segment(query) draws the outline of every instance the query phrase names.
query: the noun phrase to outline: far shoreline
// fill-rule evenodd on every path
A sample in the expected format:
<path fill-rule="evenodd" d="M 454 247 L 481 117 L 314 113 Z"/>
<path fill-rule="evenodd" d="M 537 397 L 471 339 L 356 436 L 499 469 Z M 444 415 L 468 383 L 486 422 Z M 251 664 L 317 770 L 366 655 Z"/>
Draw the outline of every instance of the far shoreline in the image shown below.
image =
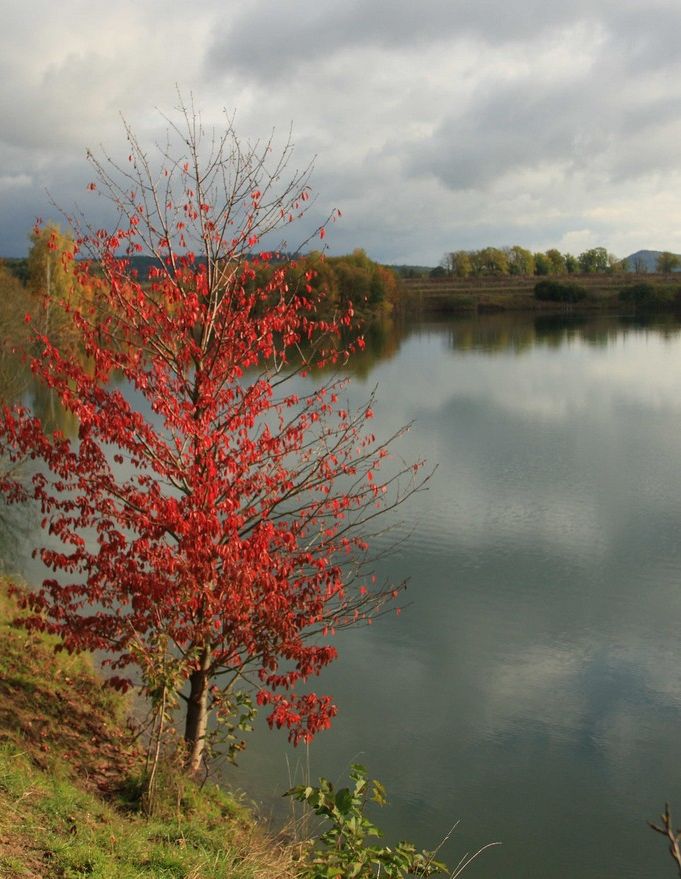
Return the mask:
<path fill-rule="evenodd" d="M 459 278 L 454 276 L 431 278 L 425 277 L 401 279 L 403 294 L 399 305 L 405 312 L 427 314 L 484 314 L 506 312 L 596 314 L 605 312 L 629 315 L 644 312 L 681 312 L 681 276 L 677 280 L 673 274 L 653 273 L 633 273 L 587 274 L 575 273 L 571 274 L 544 276 L 494 276 Z M 534 295 L 535 284 L 547 280 L 580 285 L 586 289 L 586 298 L 576 303 L 554 302 L 538 300 Z M 669 295 L 669 301 L 643 305 L 636 305 L 620 300 L 621 290 L 641 284 L 649 285 Z"/>

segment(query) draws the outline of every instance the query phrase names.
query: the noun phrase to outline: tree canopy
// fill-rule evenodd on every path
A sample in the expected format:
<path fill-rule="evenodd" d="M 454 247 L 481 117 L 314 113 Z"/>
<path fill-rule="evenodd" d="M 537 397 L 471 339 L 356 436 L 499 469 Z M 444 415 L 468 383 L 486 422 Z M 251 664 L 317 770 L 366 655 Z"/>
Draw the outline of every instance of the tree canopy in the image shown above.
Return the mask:
<path fill-rule="evenodd" d="M 377 440 L 371 431 L 372 399 L 352 410 L 344 400 L 345 379 L 332 373 L 322 383 L 311 378 L 318 368 L 341 365 L 364 340 L 352 332 L 354 307 L 348 299 L 329 312 L 324 306 L 330 260 L 278 262 L 271 250 L 252 256 L 260 243 L 306 212 L 310 203 L 309 169 L 288 174 L 290 143 L 274 158 L 272 142 L 244 147 L 229 122 L 224 131 L 204 131 L 196 113 L 185 107 L 155 163 L 127 127 L 128 165 L 90 155 L 96 178 L 88 188 L 112 201 L 120 221 L 114 230 L 78 230 L 74 249 L 55 246 L 62 272 L 75 271 L 75 285 L 49 302 L 77 336 L 85 359 L 72 358 L 37 320 L 32 325 L 40 354 L 32 359 L 33 374 L 54 391 L 79 424 L 77 441 L 45 428 L 28 408 L 4 406 L 0 429 L 0 451 L 16 462 L 29 458 L 41 462 L 29 483 L 6 474 L 0 484 L 9 502 L 32 498 L 42 510 L 45 539 L 38 552 L 50 575 L 26 600 L 33 613 L 28 625 L 59 635 L 67 650 L 94 649 L 109 652 L 116 686 L 129 686 L 128 665 L 138 665 L 149 692 L 179 698 L 187 682 L 185 734 L 189 768 L 196 770 L 204 753 L 211 710 L 235 726 L 254 700 L 268 708 L 270 725 L 287 728 L 295 743 L 328 726 L 336 710 L 331 698 L 304 686 L 337 656 L 331 638 L 337 628 L 370 621 L 402 587 L 374 581 L 367 533 L 380 513 L 401 503 L 417 486 L 419 465 L 394 466 L 382 477 L 392 438 Z M 389 280 L 358 251 L 348 266 L 354 288 L 369 299 L 379 295 L 374 279 Z M 131 270 L 126 254 L 151 255 L 155 264 L 143 282 Z M 334 212 L 317 226 L 315 236 L 321 241 Z M 55 241 L 52 232 L 38 231 L 35 242 Z"/>
<path fill-rule="evenodd" d="M 656 261 L 656 267 L 658 272 L 669 273 L 678 269 L 681 267 L 681 257 L 671 252 L 664 251 L 659 254 Z"/>
<path fill-rule="evenodd" d="M 585 251 L 577 257 L 569 253 L 562 253 L 556 248 L 550 248 L 544 252 L 534 253 L 519 245 L 504 248 L 486 247 L 476 250 L 446 252 L 440 264 L 447 273 L 463 278 L 470 276 L 480 277 L 487 276 L 502 276 L 508 274 L 522 276 L 544 276 L 578 272 L 591 273 L 616 271 L 622 268 L 620 261 L 601 246 Z"/>

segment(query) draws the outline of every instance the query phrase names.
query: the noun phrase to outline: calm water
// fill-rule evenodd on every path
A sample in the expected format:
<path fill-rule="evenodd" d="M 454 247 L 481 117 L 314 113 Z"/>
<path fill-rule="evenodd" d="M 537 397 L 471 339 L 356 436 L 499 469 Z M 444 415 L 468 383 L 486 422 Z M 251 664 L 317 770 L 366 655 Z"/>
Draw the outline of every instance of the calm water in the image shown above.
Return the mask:
<path fill-rule="evenodd" d="M 404 613 L 338 639 L 343 658 L 324 675 L 319 688 L 334 695 L 341 711 L 331 732 L 321 735 L 310 749 L 311 772 L 341 780 L 348 764 L 358 758 L 387 785 L 392 805 L 378 816 L 391 835 L 413 838 L 420 845 L 435 845 L 457 819 L 462 821 L 445 851 L 450 861 L 490 840 L 503 841 L 468 870 L 471 877 L 637 877 L 674 875 L 663 841 L 645 826 L 669 798 L 681 816 L 681 676 L 681 336 L 675 320 L 648 327 L 610 319 L 572 324 L 556 319 L 491 317 L 416 325 L 386 346 L 390 356 L 377 362 L 354 384 L 358 399 L 378 382 L 378 434 L 415 418 L 416 424 L 401 448 L 407 459 L 423 456 L 439 465 L 428 492 L 411 499 L 400 548 L 380 570 L 398 579 L 409 575 L 411 607 Z M 257 735 L 238 772 L 227 775 L 267 805 L 288 783 L 282 736 L 266 731 Z M 297 750 L 288 760 L 303 765 L 307 755 Z"/>
<path fill-rule="evenodd" d="M 376 816 L 392 837 L 407 836 L 422 846 L 434 847 L 457 820 L 462 821 L 442 854 L 451 862 L 487 842 L 501 839 L 503 846 L 486 853 L 465 875 L 479 879 L 601 879 L 674 875 L 663 841 L 645 827 L 669 799 L 681 818 L 681 637 L 681 326 L 671 317 L 647 325 L 610 318 L 582 321 L 511 316 L 419 323 L 375 332 L 352 387 L 358 401 L 378 383 L 375 432 L 382 435 L 413 419 L 417 423 L 398 449 L 408 460 L 424 457 L 438 466 L 428 491 L 413 498 L 391 539 L 401 538 L 398 548 L 379 570 L 395 579 L 410 578 L 409 610 L 360 631 L 346 632 L 337 639 L 342 658 L 324 674 L 316 688 L 334 695 L 340 710 L 332 730 L 319 736 L 308 751 L 287 749 L 284 734 L 257 730 L 239 767 L 224 774 L 278 816 L 283 812 L 279 795 L 288 785 L 287 758 L 298 778 L 307 759 L 311 773 L 342 781 L 349 763 L 360 760 L 387 785 L 391 805 Z M 13 564 L 33 573 L 20 552 Z"/>

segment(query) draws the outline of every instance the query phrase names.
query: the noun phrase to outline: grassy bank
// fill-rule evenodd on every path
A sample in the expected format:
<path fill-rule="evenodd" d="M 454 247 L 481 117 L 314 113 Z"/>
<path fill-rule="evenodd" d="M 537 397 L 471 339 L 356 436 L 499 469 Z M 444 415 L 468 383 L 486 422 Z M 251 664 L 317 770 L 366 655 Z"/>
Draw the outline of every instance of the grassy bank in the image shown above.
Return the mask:
<path fill-rule="evenodd" d="M 268 839 L 239 802 L 215 786 L 198 787 L 187 781 L 163 785 L 165 796 L 153 819 L 143 816 L 135 807 L 135 779 L 141 764 L 124 724 L 125 708 L 122 699 L 103 687 L 86 658 L 53 653 L 54 642 L 11 625 L 16 612 L 4 582 L 0 586 L 0 878 L 7 879 L 179 879 L 274 879 L 294 875 L 289 852 Z"/>
<path fill-rule="evenodd" d="M 498 311 L 525 311 L 546 312 L 565 311 L 565 304 L 538 301 L 534 295 L 534 286 L 543 278 L 527 276 L 495 276 L 460 278 L 449 276 L 440 278 L 414 278 L 402 280 L 404 294 L 402 305 L 407 310 L 414 310 L 426 313 L 448 313 Z M 570 310 L 578 312 L 609 311 L 621 311 L 627 308 L 620 300 L 620 292 L 624 289 L 643 282 L 662 289 L 673 287 L 675 292 L 680 289 L 679 279 L 667 274 L 654 274 L 614 273 L 610 274 L 577 274 L 558 276 L 551 280 L 578 284 L 586 290 L 586 298 L 581 302 L 570 306 Z"/>

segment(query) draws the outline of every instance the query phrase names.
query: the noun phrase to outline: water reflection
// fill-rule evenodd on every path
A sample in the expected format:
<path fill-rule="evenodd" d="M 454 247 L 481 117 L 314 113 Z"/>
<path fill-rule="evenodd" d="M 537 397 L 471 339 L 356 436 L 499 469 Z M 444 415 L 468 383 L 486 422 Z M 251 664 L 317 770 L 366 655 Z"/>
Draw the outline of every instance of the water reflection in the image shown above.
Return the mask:
<path fill-rule="evenodd" d="M 30 308 L 29 295 L 25 288 L 5 273 L 0 265 L 0 292 L 2 296 L 0 307 L 0 405 L 23 404 L 33 411 L 48 432 L 59 431 L 68 437 L 75 437 L 78 427 L 76 419 L 62 407 L 55 391 L 35 381 L 29 365 L 31 356 L 40 356 L 40 351 L 32 339 L 31 325 L 23 318 Z M 44 570 L 29 558 L 37 540 L 36 523 L 40 516 L 32 504 L 10 504 L 0 503 L 0 573 L 26 577 L 30 582 L 44 575 Z M 10 467 L 15 478 L 30 480 L 36 463 L 28 461 L 13 465 L 0 457 L 0 472 L 6 472 Z M 73 356 L 80 356 L 72 345 Z M 40 570 L 38 577 L 31 576 Z"/>
<path fill-rule="evenodd" d="M 398 356 L 403 346 L 413 338 L 446 338 L 448 347 L 458 353 L 514 354 L 521 355 L 540 347 L 557 349 L 576 342 L 597 348 L 619 343 L 632 334 L 652 333 L 656 338 L 671 340 L 681 333 L 681 314 L 653 312 L 627 315 L 575 313 L 567 311 L 535 314 L 508 312 L 493 314 L 465 314 L 447 318 L 437 317 L 420 320 L 399 315 L 363 324 L 362 331 L 366 344 L 365 349 L 356 353 L 347 365 L 347 371 L 357 378 L 366 379 L 378 364 Z"/>
<path fill-rule="evenodd" d="M 681 330 L 681 319 L 677 314 L 601 315 L 576 314 L 567 312 L 540 314 L 531 316 L 513 313 L 465 317 L 449 322 L 449 343 L 455 351 L 483 351 L 490 354 L 507 352 L 524 353 L 538 346 L 558 348 L 577 340 L 585 344 L 596 347 L 604 347 L 626 337 L 628 333 L 648 330 L 666 338 L 674 338 Z"/>

